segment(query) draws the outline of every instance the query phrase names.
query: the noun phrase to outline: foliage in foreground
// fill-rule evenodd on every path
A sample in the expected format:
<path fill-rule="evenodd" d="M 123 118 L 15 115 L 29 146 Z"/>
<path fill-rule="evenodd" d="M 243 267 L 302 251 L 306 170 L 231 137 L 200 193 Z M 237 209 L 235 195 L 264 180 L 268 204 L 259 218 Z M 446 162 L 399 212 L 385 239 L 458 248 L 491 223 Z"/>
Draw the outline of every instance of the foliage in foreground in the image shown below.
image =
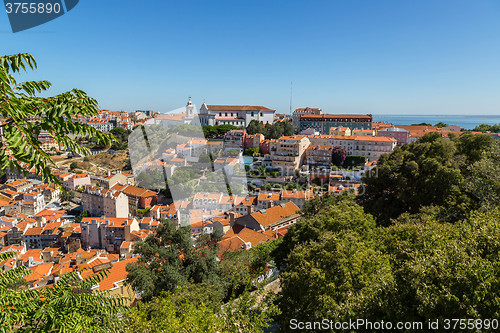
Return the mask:
<path fill-rule="evenodd" d="M 51 157 L 40 148 L 41 144 L 37 137 L 42 131 L 46 131 L 54 138 L 56 142 L 67 150 L 83 154 L 88 154 L 88 149 L 80 145 L 73 139 L 73 135 L 77 135 L 94 138 L 100 144 L 107 145 L 111 143 L 111 136 L 103 133 L 86 124 L 74 122 L 72 118 L 83 117 L 93 117 L 98 115 L 99 107 L 96 101 L 80 90 L 76 89 L 50 97 L 44 98 L 36 95 L 48 90 L 52 84 L 47 81 L 37 81 L 17 82 L 14 75 L 36 69 L 37 65 L 33 56 L 28 54 L 19 54 L 0 57 L 0 113 L 4 120 L 0 126 L 4 137 L 3 144 L 0 150 L 0 170 L 10 167 L 25 172 L 22 163 L 27 164 L 27 169 L 34 168 L 37 174 L 41 175 L 44 180 L 48 180 L 59 184 L 58 178 L 51 174 L 50 169 L 55 165 Z"/>
<path fill-rule="evenodd" d="M 127 332 L 139 333 L 144 332 L 169 332 L 173 333 L 182 332 L 228 332 L 255 333 L 262 332 L 268 327 L 272 316 L 276 315 L 278 311 L 271 298 L 258 298 L 263 295 L 259 292 L 254 294 L 247 292 L 235 299 L 223 305 L 219 304 L 215 307 L 208 306 L 204 303 L 195 301 L 186 296 L 184 288 L 174 293 L 162 292 L 160 296 L 153 298 L 150 302 L 137 304 L 138 306 L 129 310 L 125 316 L 124 322 Z"/>
<path fill-rule="evenodd" d="M 243 291 L 254 287 L 253 280 L 263 273 L 268 263 L 273 261 L 270 254 L 275 246 L 275 242 L 264 243 L 249 250 L 241 250 L 233 252 L 226 252 L 223 256 L 222 261 L 218 261 L 216 255 L 218 251 L 217 243 L 220 238 L 219 233 L 199 236 L 194 247 L 191 236 L 190 227 L 177 228 L 176 223 L 168 220 L 162 220 L 155 234 L 148 237 L 142 242 L 138 242 L 134 247 L 134 252 L 140 255 L 137 263 L 127 265 L 128 277 L 128 283 L 138 290 L 144 300 L 148 301 L 166 291 L 173 293 L 180 288 L 187 288 L 188 294 L 196 294 L 195 290 L 199 290 L 199 294 L 207 294 L 207 290 L 211 290 L 209 299 L 202 300 L 205 304 L 212 302 L 219 305 L 223 302 L 240 295 Z"/>
<path fill-rule="evenodd" d="M 91 292 L 91 288 L 99 282 L 105 276 L 104 272 L 85 280 L 81 280 L 77 273 L 69 273 L 62 276 L 53 286 L 35 289 L 27 289 L 22 286 L 23 277 L 31 273 L 23 265 L 6 272 L 0 272 L 0 331 L 5 332 L 118 332 L 120 326 L 117 314 L 123 310 L 121 298 L 111 296 L 106 292 Z M 0 254 L 0 261 L 13 257 L 13 252 Z"/>
<path fill-rule="evenodd" d="M 177 228 L 176 222 L 164 220 L 158 227 L 156 234 L 147 237 L 144 242 L 140 242 L 134 245 L 134 252 L 141 255 L 136 263 L 127 265 L 128 281 L 136 290 L 140 291 L 143 299 L 149 300 L 163 291 L 175 291 L 177 287 L 185 285 L 189 282 L 196 283 L 206 282 L 211 283 L 217 283 L 220 273 L 220 267 L 216 260 L 216 247 L 218 239 L 214 237 L 207 237 L 206 242 L 200 242 L 194 248 L 190 232 L 190 227 L 183 227 Z"/>
<path fill-rule="evenodd" d="M 366 188 L 364 192 L 359 198 L 359 203 L 364 207 L 365 211 L 375 216 L 379 224 L 387 225 L 404 213 L 417 214 L 423 206 L 436 206 L 440 208 L 438 218 L 443 221 L 452 222 L 467 218 L 470 212 L 476 210 L 487 211 L 500 202 L 500 142 L 493 139 L 488 135 L 464 133 L 458 137 L 443 139 L 439 133 L 429 133 L 416 142 L 397 149 L 390 154 L 382 155 L 377 166 L 377 177 L 365 177 Z"/>
<path fill-rule="evenodd" d="M 290 229 L 277 251 L 286 269 L 281 275 L 282 291 L 278 303 L 282 315 L 278 317 L 281 329 L 286 330 L 291 318 L 307 321 L 320 320 L 324 318 L 336 321 L 363 318 L 373 321 L 422 321 L 449 318 L 468 318 L 477 319 L 498 318 L 500 314 L 500 208 L 485 212 L 474 212 L 469 219 L 453 223 L 435 222 L 434 209 L 424 209 L 419 214 L 406 216 L 389 227 L 376 226 L 373 217 L 364 213 L 361 207 L 346 196 L 342 201 L 324 207 L 312 218 L 304 219 Z"/>

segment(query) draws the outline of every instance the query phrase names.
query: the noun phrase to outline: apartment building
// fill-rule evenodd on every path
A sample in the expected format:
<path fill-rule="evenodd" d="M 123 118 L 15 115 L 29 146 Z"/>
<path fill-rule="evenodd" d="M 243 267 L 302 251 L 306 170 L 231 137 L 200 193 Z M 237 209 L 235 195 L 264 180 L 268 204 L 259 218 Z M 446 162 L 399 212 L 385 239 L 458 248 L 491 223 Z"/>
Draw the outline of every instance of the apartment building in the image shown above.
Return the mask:
<path fill-rule="evenodd" d="M 360 136 L 355 138 L 355 155 L 363 156 L 367 158 L 368 161 L 378 160 L 382 154 L 387 153 L 391 153 L 395 149 L 397 144 L 397 140 L 392 138 L 384 137 L 366 137 Z"/>
<path fill-rule="evenodd" d="M 248 148 L 252 148 L 256 149 L 260 148 L 261 143 L 265 140 L 265 138 L 263 134 L 257 133 L 258 134 L 251 135 L 247 134 L 245 138 L 243 147 L 244 149 Z"/>
<path fill-rule="evenodd" d="M 125 194 L 128 199 L 129 208 L 128 213 L 134 216 L 137 214 L 137 209 L 145 209 L 153 206 L 156 202 L 157 197 L 158 193 L 150 190 L 138 187 L 131 185 L 122 185 L 117 182 L 111 189 Z M 106 216 L 111 216 L 110 214 Z"/>
<path fill-rule="evenodd" d="M 247 134 L 245 130 L 231 130 L 224 135 L 224 150 L 239 149 L 243 149 L 245 144 L 245 141 Z"/>
<path fill-rule="evenodd" d="M 346 127 L 331 127 L 329 131 L 329 134 L 332 135 L 346 136 L 350 136 L 352 132 L 350 128 Z"/>
<path fill-rule="evenodd" d="M 313 145 L 311 144 L 306 150 L 305 156 L 304 163 L 311 167 L 330 167 L 332 160 L 332 156 L 333 146 L 329 145 Z"/>
<path fill-rule="evenodd" d="M 203 211 L 213 210 L 220 209 L 220 204 L 222 200 L 223 196 L 223 193 L 212 194 L 210 193 L 196 193 L 193 199 L 193 209 L 200 209 Z"/>
<path fill-rule="evenodd" d="M 57 187 L 53 184 L 51 184 L 43 189 L 42 193 L 43 193 L 45 201 L 47 204 L 57 200 L 59 200 L 60 195 L 61 191 L 59 187 Z"/>
<path fill-rule="evenodd" d="M 382 137 L 392 138 L 396 140 L 397 140 L 397 146 L 401 146 L 405 144 L 409 143 L 410 135 L 410 131 L 403 128 L 393 127 L 389 127 L 391 128 L 387 128 L 380 130 L 377 131 L 377 136 Z"/>
<path fill-rule="evenodd" d="M 376 131 L 373 129 L 353 129 L 351 133 L 352 136 L 374 136 L 376 135 Z"/>
<path fill-rule="evenodd" d="M 86 186 L 82 194 L 82 203 L 83 209 L 88 211 L 91 216 L 106 216 L 115 218 L 128 218 L 129 214 L 129 198 L 123 193 L 118 190 L 112 189 L 106 189 L 95 186 Z"/>
<path fill-rule="evenodd" d="M 295 110 L 292 114 L 292 124 L 296 134 L 297 133 L 298 133 L 300 125 L 300 118 L 305 115 L 322 115 L 322 109 L 320 108 L 311 108 L 307 107 L 305 108 L 299 108 Z"/>
<path fill-rule="evenodd" d="M 345 151 L 347 155 L 354 155 L 355 147 L 354 136 L 330 135 L 320 135 L 318 136 L 312 136 L 308 137 L 312 145 L 323 145 L 335 147 L 341 147 Z"/>
<path fill-rule="evenodd" d="M 67 177 L 63 183 L 63 185 L 66 189 L 74 191 L 75 190 L 81 187 L 83 187 L 87 185 L 91 185 L 91 181 L 90 177 L 88 173 L 82 173 L 80 174 L 74 174 Z"/>
<path fill-rule="evenodd" d="M 274 192 L 260 192 L 257 197 L 257 199 L 256 210 L 260 210 L 269 208 L 274 206 L 280 203 L 281 197 L 280 198 L 280 193 Z"/>
<path fill-rule="evenodd" d="M 321 134 L 329 134 L 330 128 L 333 127 L 347 127 L 351 129 L 372 129 L 372 115 L 337 115 L 330 114 L 326 115 L 304 115 L 300 117 L 299 124 L 299 132 L 311 128 L 317 131 Z"/>
<path fill-rule="evenodd" d="M 120 248 L 123 241 L 132 241 L 133 236 L 131 232 L 139 230 L 139 224 L 137 219 L 104 217 L 100 218 L 96 217 L 90 217 L 88 218 L 83 218 L 81 223 L 82 245 L 87 248 L 92 248 L 105 249 L 111 253 L 120 253 Z"/>
<path fill-rule="evenodd" d="M 97 182 L 98 186 L 108 189 L 112 187 L 116 184 L 118 183 L 124 185 L 134 185 L 134 180 L 133 175 L 123 172 L 111 173 L 109 171 L 107 176 L 99 177 L 92 176 L 91 179 Z"/>
<path fill-rule="evenodd" d="M 45 208 L 45 198 L 42 191 L 37 190 L 33 190 L 23 194 L 23 199 L 22 210 L 24 214 L 32 216 L 36 214 Z"/>
<path fill-rule="evenodd" d="M 284 203 L 291 202 L 301 209 L 302 209 L 305 204 L 306 201 L 312 199 L 313 195 L 308 189 L 307 191 L 294 189 L 295 190 L 283 190 L 281 194 L 281 201 L 282 205 Z"/>
<path fill-rule="evenodd" d="M 24 192 L 32 188 L 34 184 L 30 181 L 26 179 L 19 179 L 5 183 L 2 187 L 3 189 L 7 189 L 11 190 L 15 192 Z"/>
<path fill-rule="evenodd" d="M 283 175 L 290 175 L 295 173 L 295 170 L 299 168 L 302 163 L 306 149 L 310 145 L 310 141 L 307 137 L 298 135 L 296 136 L 284 136 L 277 140 L 276 146 L 275 150 L 271 149 L 272 163 L 272 167 L 279 169 Z"/>

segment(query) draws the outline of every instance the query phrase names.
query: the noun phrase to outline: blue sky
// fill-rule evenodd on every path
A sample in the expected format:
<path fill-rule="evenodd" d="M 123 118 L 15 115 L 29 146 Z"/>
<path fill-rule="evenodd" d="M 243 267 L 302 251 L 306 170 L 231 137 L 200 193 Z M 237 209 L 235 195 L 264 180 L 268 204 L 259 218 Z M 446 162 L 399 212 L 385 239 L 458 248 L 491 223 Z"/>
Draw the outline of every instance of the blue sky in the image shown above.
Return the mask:
<path fill-rule="evenodd" d="M 188 95 L 199 107 L 204 100 L 209 104 L 249 104 L 264 105 L 284 113 L 289 111 L 290 82 L 293 81 L 293 107 L 320 107 L 328 113 L 420 114 L 500 114 L 500 2 L 484 0 L 478 1 L 449 0 L 431 1 L 346 0 L 340 1 L 241 0 L 193 1 L 82 0 L 73 10 L 61 17 L 44 25 L 24 32 L 12 34 L 6 13 L 0 13 L 0 54 L 27 52 L 34 54 L 40 67 L 37 72 L 23 78 L 48 80 L 53 83 L 52 94 L 76 87 L 84 90 L 99 101 L 102 108 L 117 110 L 153 109 L 163 112 L 185 105 Z"/>

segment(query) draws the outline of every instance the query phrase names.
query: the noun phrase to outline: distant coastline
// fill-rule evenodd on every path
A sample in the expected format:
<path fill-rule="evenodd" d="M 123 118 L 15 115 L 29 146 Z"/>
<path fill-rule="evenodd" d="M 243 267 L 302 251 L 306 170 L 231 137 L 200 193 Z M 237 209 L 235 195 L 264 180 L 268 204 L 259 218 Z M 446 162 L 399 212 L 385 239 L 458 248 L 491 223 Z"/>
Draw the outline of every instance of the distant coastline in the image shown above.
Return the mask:
<path fill-rule="evenodd" d="M 373 114 L 373 122 L 382 122 L 391 123 L 395 125 L 407 125 L 423 123 L 429 123 L 433 125 L 442 122 L 451 125 L 458 125 L 462 128 L 470 130 L 481 124 L 487 124 L 489 125 L 500 124 L 500 115 L 391 115 Z"/>

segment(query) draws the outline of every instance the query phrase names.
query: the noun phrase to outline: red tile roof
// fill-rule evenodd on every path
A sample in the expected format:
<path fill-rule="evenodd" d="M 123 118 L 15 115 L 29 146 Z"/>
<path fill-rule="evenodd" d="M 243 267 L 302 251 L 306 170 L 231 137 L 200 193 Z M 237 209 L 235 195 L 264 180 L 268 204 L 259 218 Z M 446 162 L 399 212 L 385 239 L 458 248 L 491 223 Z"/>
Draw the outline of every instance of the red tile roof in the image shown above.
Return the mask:
<path fill-rule="evenodd" d="M 261 210 L 251 214 L 251 215 L 258 223 L 264 227 L 280 221 L 298 214 L 300 209 L 292 202 L 287 202 L 287 203 L 279 205 L 263 210 Z"/>
<path fill-rule="evenodd" d="M 207 105 L 207 108 L 212 111 L 222 111 L 220 112 L 229 111 L 274 111 L 274 110 L 261 106 L 240 105 Z"/>

